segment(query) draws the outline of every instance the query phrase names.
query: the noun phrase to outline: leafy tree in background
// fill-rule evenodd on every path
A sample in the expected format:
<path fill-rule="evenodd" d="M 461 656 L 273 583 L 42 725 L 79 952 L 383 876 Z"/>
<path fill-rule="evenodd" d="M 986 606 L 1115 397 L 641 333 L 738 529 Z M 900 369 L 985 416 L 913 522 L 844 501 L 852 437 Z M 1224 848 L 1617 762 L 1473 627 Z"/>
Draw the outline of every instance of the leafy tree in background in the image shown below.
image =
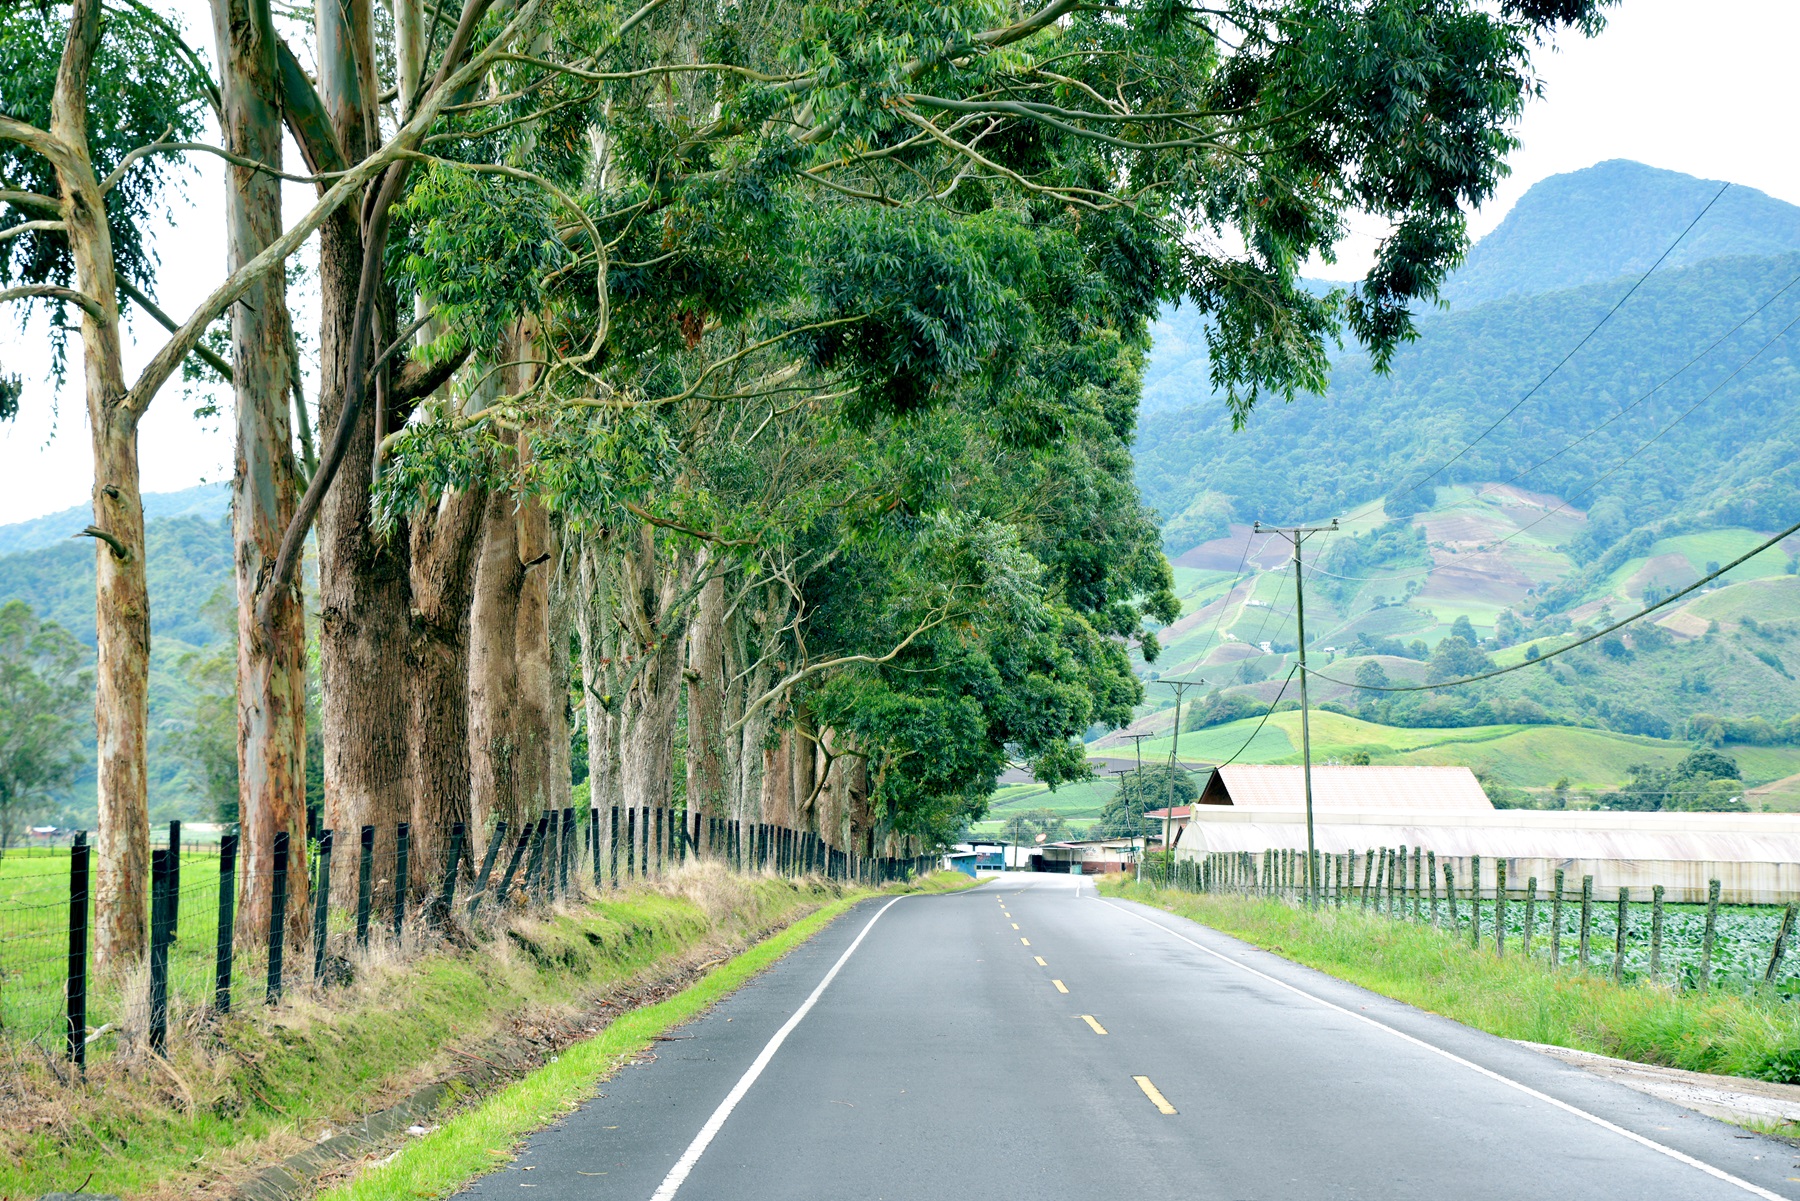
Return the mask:
<path fill-rule="evenodd" d="M 239 820 L 239 794 L 236 609 L 234 596 L 222 587 L 202 605 L 200 617 L 226 637 L 219 649 L 186 652 L 178 659 L 177 666 L 195 693 L 184 724 L 170 734 L 166 746 L 186 763 L 193 777 L 200 782 L 207 809 L 221 822 L 233 823 Z"/>
<path fill-rule="evenodd" d="M 1730 757 L 1710 748 L 1701 748 L 1692 752 L 1672 768 L 1665 769 L 1643 764 L 1632 765 L 1628 770 L 1628 781 L 1622 788 L 1601 796 L 1600 806 L 1606 809 L 1635 811 L 1699 811 L 1730 812 L 1743 811 L 1744 786 L 1738 764 Z"/>
<path fill-rule="evenodd" d="M 90 703 L 92 679 L 81 667 L 85 649 L 65 630 L 54 622 L 40 621 L 29 606 L 15 599 L 0 607 L 0 856 L 38 805 L 48 803 L 50 790 L 69 781 L 80 762 L 81 720 Z"/>
<path fill-rule="evenodd" d="M 1171 767 L 1166 764 L 1154 764 L 1121 776 L 1119 788 L 1105 806 L 1093 832 L 1095 836 L 1111 838 L 1161 835 L 1162 822 L 1145 820 L 1142 814 L 1166 807 L 1169 803 Z M 1174 768 L 1173 793 L 1176 807 L 1193 803 L 1200 791 L 1192 772 Z"/>

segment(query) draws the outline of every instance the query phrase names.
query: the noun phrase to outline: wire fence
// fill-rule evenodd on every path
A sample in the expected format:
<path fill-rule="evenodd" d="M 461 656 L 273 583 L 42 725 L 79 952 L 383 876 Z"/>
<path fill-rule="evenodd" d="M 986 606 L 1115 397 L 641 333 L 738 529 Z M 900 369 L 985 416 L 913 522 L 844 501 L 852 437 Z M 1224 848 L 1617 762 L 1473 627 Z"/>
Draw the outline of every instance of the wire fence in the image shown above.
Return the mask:
<path fill-rule="evenodd" d="M 1599 894 L 1591 874 L 1575 878 L 1558 869 L 1548 881 L 1509 879 L 1506 859 L 1439 855 L 1429 849 L 1398 847 L 1313 855 L 1315 887 L 1309 889 L 1306 851 L 1274 848 L 1260 852 L 1211 852 L 1171 862 L 1167 855 L 1152 855 L 1149 873 L 1159 884 L 1192 892 L 1270 898 L 1430 925 L 1500 955 L 1537 957 L 1560 967 L 1606 973 L 1619 983 L 1643 982 L 1688 989 L 1772 989 L 1784 996 L 1800 996 L 1800 967 L 1788 966 L 1800 903 L 1777 906 L 1721 906 L 1721 881 L 1710 880 L 1705 904 L 1666 904 L 1661 884 L 1634 897 L 1629 886 Z"/>
<path fill-rule="evenodd" d="M 264 868 L 248 869 L 235 832 L 214 843 L 183 842 L 179 822 L 157 832 L 146 881 L 147 951 L 128 964 L 95 968 L 96 856 L 83 833 L 68 848 L 0 859 L 0 1036 L 54 1045 L 78 1066 L 100 1039 L 161 1053 L 176 1038 L 243 1004 L 277 1004 L 292 990 L 325 990 L 350 981 L 358 957 L 411 953 L 503 915 L 578 900 L 658 878 L 682 863 L 708 859 L 738 870 L 878 885 L 929 871 L 936 857 L 865 856 L 830 846 L 817 832 L 666 809 L 552 810 L 517 825 L 472 832 L 461 822 L 425 831 L 408 823 L 343 831 L 315 829 L 303 841 L 277 832 Z"/>

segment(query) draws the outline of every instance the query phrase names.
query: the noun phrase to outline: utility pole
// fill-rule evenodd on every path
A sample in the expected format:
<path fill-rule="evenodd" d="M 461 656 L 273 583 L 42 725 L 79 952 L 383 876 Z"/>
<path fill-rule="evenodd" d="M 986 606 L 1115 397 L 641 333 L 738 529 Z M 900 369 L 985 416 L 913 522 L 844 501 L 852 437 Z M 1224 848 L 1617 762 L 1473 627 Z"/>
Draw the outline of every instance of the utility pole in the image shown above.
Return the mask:
<path fill-rule="evenodd" d="M 1178 769 L 1178 753 L 1181 705 L 1186 688 L 1202 686 L 1206 682 L 1202 679 L 1188 680 L 1174 680 L 1164 679 L 1157 682 L 1176 689 L 1176 701 L 1169 775 L 1167 803 L 1165 809 L 1164 851 L 1165 855 L 1165 884 L 1172 865 L 1171 825 L 1174 802 L 1174 790 L 1175 774 Z"/>
<path fill-rule="evenodd" d="M 1142 836 L 1143 793 L 1141 744 L 1144 739 L 1151 737 L 1150 733 L 1129 733 L 1125 735 L 1133 740 L 1137 764 L 1135 771 L 1134 805 L 1127 805 L 1127 814 L 1131 822 L 1131 833 L 1134 846 L 1134 862 L 1136 882 L 1141 884 L 1142 876 L 1142 854 L 1136 844 Z"/>
<path fill-rule="evenodd" d="M 1254 533 L 1269 530 L 1291 541 L 1296 594 L 1297 646 L 1303 752 L 1303 781 L 1307 842 L 1307 895 L 1309 908 L 1317 905 L 1316 853 L 1310 746 L 1310 737 L 1303 596 L 1303 578 L 1301 547 L 1306 537 L 1319 532 L 1336 532 L 1339 522 L 1334 518 L 1328 526 L 1308 527 L 1282 527 L 1266 526 L 1259 521 L 1254 524 Z"/>

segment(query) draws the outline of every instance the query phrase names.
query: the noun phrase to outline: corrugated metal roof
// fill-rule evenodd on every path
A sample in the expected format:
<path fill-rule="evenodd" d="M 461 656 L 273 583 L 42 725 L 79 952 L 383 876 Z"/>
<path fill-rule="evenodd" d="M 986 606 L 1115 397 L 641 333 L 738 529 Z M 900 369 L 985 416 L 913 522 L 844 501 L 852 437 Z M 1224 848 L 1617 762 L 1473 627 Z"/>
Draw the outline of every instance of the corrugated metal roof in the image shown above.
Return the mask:
<path fill-rule="evenodd" d="M 1462 811 L 1493 811 L 1493 806 L 1472 772 L 1466 767 L 1434 766 L 1333 766 L 1313 766 L 1312 781 L 1315 812 L 1326 810 L 1382 811 L 1401 810 Z M 1233 765 L 1215 769 L 1200 797 L 1204 805 L 1229 805 L 1235 808 L 1304 808 L 1303 768 L 1296 765 Z"/>

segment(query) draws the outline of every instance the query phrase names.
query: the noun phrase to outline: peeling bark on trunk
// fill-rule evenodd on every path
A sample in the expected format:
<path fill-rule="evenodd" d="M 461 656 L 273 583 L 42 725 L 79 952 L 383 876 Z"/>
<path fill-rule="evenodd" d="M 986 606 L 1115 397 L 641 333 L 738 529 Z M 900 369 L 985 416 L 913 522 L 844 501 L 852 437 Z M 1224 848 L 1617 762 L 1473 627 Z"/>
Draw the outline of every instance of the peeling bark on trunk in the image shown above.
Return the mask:
<path fill-rule="evenodd" d="M 412 814 L 406 787 L 408 696 L 403 686 L 409 641 L 407 535 L 403 529 L 384 541 L 373 534 L 369 490 L 375 447 L 373 406 L 365 406 L 339 471 L 338 481 L 326 494 L 318 516 L 320 633 L 326 826 L 346 832 L 375 824 L 377 896 L 391 889 L 395 826 Z M 320 93 L 345 161 L 360 161 L 375 140 L 371 126 L 377 96 L 369 0 L 332 0 L 316 7 Z M 344 406 L 363 248 L 357 207 L 346 205 L 322 226 L 320 235 L 321 343 L 320 436 L 329 444 Z M 354 899 L 354 874 L 340 874 L 334 889 L 340 902 Z M 379 323 L 378 329 L 392 331 L 392 320 Z"/>
<path fill-rule="evenodd" d="M 622 700 L 622 795 L 625 806 L 666 807 L 672 795 L 672 755 L 688 610 L 686 592 L 693 576 L 693 553 L 683 548 L 672 553 L 659 546 L 655 531 L 646 525 L 634 532 L 622 560 L 620 595 L 624 647 L 630 657 Z"/>
<path fill-rule="evenodd" d="M 485 849 L 487 829 L 471 821 L 469 714 L 469 629 L 476 560 L 486 499 L 485 493 L 453 492 L 441 497 L 435 511 L 411 523 L 409 553 L 411 604 L 407 658 L 408 735 L 406 785 L 418 862 L 436 864 L 446 852 L 444 842 L 452 822 L 468 823 L 472 860 Z"/>
<path fill-rule="evenodd" d="M 517 600 L 514 646 L 517 659 L 517 691 L 512 700 L 514 715 L 516 809 L 523 815 L 563 808 L 567 793 L 566 764 L 562 787 L 557 787 L 556 772 L 560 759 L 556 747 L 563 708 L 563 669 L 551 647 L 551 583 L 560 557 L 546 510 L 534 496 L 520 499 L 516 513 L 518 554 L 523 581 Z M 521 458 L 529 449 L 521 438 Z"/>
<path fill-rule="evenodd" d="M 471 809 L 473 821 L 484 829 L 501 819 L 516 829 L 529 814 L 518 807 L 516 782 L 518 751 L 515 723 L 519 678 L 516 644 L 518 608 L 525 575 L 518 553 L 518 529 L 510 494 L 497 490 L 486 499 L 470 623 L 470 660 L 468 698 L 471 780 Z"/>
<path fill-rule="evenodd" d="M 612 807 L 622 805 L 617 640 L 618 631 L 615 586 L 616 564 L 603 540 L 589 535 L 580 542 L 577 563 L 578 588 L 572 612 L 580 649 L 583 701 L 588 730 L 588 763 L 591 803 L 601 810 L 603 827 L 611 837 L 607 817 Z"/>
<path fill-rule="evenodd" d="M 276 598 L 268 631 L 256 619 L 256 601 L 296 507 L 297 489 L 288 398 L 290 333 L 283 276 L 272 272 L 252 287 L 231 310 L 236 436 L 232 515 L 238 612 L 237 714 L 241 853 L 245 879 L 237 914 L 239 938 L 247 942 L 267 937 L 275 834 L 286 831 L 293 846 L 304 846 L 305 635 L 298 589 L 285 591 Z M 283 135 L 276 39 L 267 0 L 214 0 L 214 23 L 220 61 L 224 64 L 223 125 L 227 149 L 248 159 L 280 167 Z M 227 269 L 236 271 L 278 238 L 282 230 L 280 182 L 267 172 L 227 165 Z M 300 946 L 309 925 L 304 851 L 289 867 L 287 937 Z"/>

